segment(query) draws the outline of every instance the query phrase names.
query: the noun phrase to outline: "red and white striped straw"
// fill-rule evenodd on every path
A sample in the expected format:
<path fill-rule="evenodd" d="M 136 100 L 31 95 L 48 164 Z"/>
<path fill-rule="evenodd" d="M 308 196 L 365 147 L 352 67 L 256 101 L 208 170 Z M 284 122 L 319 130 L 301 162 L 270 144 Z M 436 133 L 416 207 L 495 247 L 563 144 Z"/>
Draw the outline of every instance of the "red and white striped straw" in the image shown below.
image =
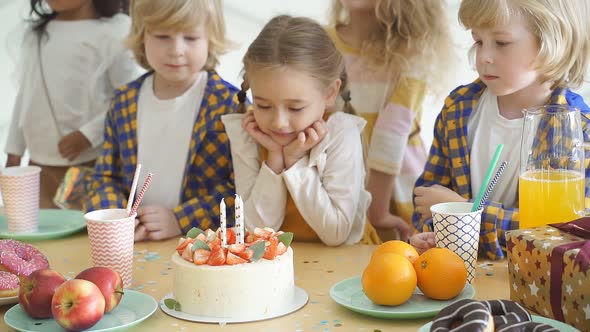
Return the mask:
<path fill-rule="evenodd" d="M 153 176 L 153 173 L 149 173 L 134 203 L 128 216 L 135 214 L 138 208 L 149 185 Z"/>

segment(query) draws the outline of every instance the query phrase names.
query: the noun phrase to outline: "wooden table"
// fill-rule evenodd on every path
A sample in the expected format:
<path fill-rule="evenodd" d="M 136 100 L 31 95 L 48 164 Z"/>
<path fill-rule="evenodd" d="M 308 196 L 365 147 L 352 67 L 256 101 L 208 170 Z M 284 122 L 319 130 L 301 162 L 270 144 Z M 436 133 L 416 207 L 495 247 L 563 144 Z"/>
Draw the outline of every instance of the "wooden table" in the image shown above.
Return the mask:
<path fill-rule="evenodd" d="M 380 331 L 415 331 L 431 319 L 405 320 L 389 320 L 374 318 L 355 313 L 339 305 L 330 298 L 329 293 L 330 287 L 341 280 L 361 274 L 374 248 L 373 246 L 356 245 L 332 248 L 317 244 L 294 243 L 295 284 L 306 290 L 309 296 L 309 302 L 300 310 L 289 315 L 265 321 L 227 325 L 194 323 L 177 319 L 169 316 L 159 309 L 149 318 L 130 331 L 270 331 L 364 331 L 369 332 Z M 177 238 L 165 241 L 136 243 L 132 288 L 153 296 L 158 301 L 172 290 L 172 269 L 170 263 L 170 258 L 177 243 Z M 52 268 L 59 271 L 68 277 L 72 277 L 82 270 L 91 266 L 90 251 L 87 234 L 83 232 L 66 238 L 32 243 L 48 257 Z M 476 291 L 475 299 L 509 299 L 508 279 L 506 261 L 496 262 L 481 261 L 476 279 L 473 285 Z M 4 314 L 12 305 L 0 306 L 0 331 L 12 331 L 3 321 Z"/>

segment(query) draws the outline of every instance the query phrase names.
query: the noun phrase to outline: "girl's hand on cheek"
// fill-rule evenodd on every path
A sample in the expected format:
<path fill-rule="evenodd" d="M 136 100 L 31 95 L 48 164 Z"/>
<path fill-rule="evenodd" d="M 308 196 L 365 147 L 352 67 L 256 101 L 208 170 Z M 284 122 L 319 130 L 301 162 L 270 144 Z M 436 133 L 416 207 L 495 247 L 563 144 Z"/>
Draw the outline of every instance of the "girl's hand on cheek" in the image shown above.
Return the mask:
<path fill-rule="evenodd" d="M 254 140 L 268 151 L 268 156 L 266 162 L 267 166 L 276 174 L 280 174 L 284 170 L 283 147 L 272 139 L 270 136 L 261 131 L 256 122 L 252 112 L 248 112 L 242 121 L 242 126 Z"/>
<path fill-rule="evenodd" d="M 308 153 L 311 149 L 321 142 L 328 132 L 328 128 L 323 120 L 318 120 L 311 125 L 311 126 L 300 132 L 295 140 L 283 148 L 283 155 L 285 162 L 285 168 L 289 168 Z"/>
<path fill-rule="evenodd" d="M 248 112 L 242 121 L 242 126 L 254 140 L 265 148 L 270 152 L 282 151 L 282 146 L 276 142 L 268 135 L 261 131 L 257 124 L 252 112 Z"/>

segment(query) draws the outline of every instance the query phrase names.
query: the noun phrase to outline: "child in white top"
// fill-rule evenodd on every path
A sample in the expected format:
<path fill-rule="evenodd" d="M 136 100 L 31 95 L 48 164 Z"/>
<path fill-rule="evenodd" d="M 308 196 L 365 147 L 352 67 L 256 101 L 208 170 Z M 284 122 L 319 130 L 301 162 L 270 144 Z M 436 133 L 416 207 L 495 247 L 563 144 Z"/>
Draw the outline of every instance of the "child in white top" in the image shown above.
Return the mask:
<path fill-rule="evenodd" d="M 464 202 L 473 199 L 478 192 L 496 146 L 501 142 L 505 145 L 499 160 L 507 160 L 510 166 L 519 157 L 522 110 L 545 105 L 571 105 L 580 109 L 585 143 L 590 141 L 590 109 L 579 95 L 569 89 L 582 85 L 589 61 L 590 40 L 589 5 L 587 0 L 552 1 L 548 0 L 462 0 L 459 12 L 459 21 L 470 30 L 474 40 L 475 65 L 480 78 L 469 84 L 460 86 L 451 92 L 435 124 L 434 139 L 424 171 L 416 182 L 414 224 L 421 233 L 413 236 L 409 241 L 421 252 L 435 245 L 430 207 L 440 202 Z M 519 227 L 520 217 L 518 197 L 518 169 L 516 164 L 506 168 L 490 200 L 485 202 L 481 219 L 479 250 L 490 259 L 505 258 L 506 244 L 506 232 Z M 585 158 L 586 166 L 586 202 L 590 197 L 590 159 L 587 151 Z"/>
<path fill-rule="evenodd" d="M 131 4 L 132 28 L 127 43 L 133 51 L 136 59 L 149 72 L 117 90 L 105 122 L 105 140 L 101 154 L 96 162 L 91 191 L 86 206 L 87 210 L 122 207 L 126 206 L 135 168 L 141 162 L 143 178 L 151 171 L 154 176 L 137 212 L 135 241 L 161 240 L 180 235 L 195 227 L 216 229 L 219 225 L 219 203 L 222 198 L 229 198 L 235 195 L 228 139 L 221 119 L 222 115 L 237 112 L 239 105 L 237 97 L 239 90 L 218 75 L 215 69 L 227 45 L 221 0 L 133 0 Z M 228 200 L 228 208 L 233 208 L 233 199 Z"/>
<path fill-rule="evenodd" d="M 24 36 L 19 78 L 19 89 L 15 104 L 5 150 L 8 155 L 6 166 L 20 165 L 23 153 L 28 150 L 32 164 L 41 165 L 43 169 L 41 177 L 41 207 L 53 207 L 52 198 L 68 166 L 91 163 L 96 159 L 103 139 L 104 118 L 115 88 L 128 82 L 141 73 L 139 66 L 134 62 L 129 52 L 125 51 L 123 40 L 129 30 L 130 22 L 129 17 L 123 13 L 126 1 L 108 0 L 47 1 L 49 11 L 44 0 L 31 1 L 32 23 Z"/>
<path fill-rule="evenodd" d="M 366 210 L 370 201 L 370 195 L 364 188 L 365 175 L 361 134 L 366 120 L 348 113 L 352 113 L 343 58 L 323 28 L 311 19 L 298 17 L 277 16 L 268 23 L 249 47 L 244 57 L 244 81 L 240 95 L 243 112 L 246 90 L 251 87 L 253 99 L 253 110 L 243 114 L 222 116 L 230 142 L 235 179 L 236 190 L 245 200 L 245 225 L 251 230 L 255 227 L 269 227 L 293 232 L 296 241 L 319 241 L 332 246 L 359 242 L 364 233 Z M 345 103 L 344 112 L 335 112 L 335 102 L 341 95 Z"/>

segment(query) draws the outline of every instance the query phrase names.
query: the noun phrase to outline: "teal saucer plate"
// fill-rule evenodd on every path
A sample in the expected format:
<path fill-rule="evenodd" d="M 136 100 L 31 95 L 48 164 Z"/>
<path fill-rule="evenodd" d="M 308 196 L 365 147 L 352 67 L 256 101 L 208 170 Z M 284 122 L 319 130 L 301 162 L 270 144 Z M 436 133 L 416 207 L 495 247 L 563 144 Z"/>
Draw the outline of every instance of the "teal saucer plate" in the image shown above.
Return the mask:
<path fill-rule="evenodd" d="M 126 289 L 123 297 L 120 303 L 112 312 L 105 314 L 97 324 L 84 331 L 109 332 L 123 331 L 142 322 L 155 312 L 158 306 L 156 300 L 152 297 L 141 292 Z M 18 331 L 29 332 L 62 332 L 67 331 L 60 327 L 54 319 L 34 319 L 28 316 L 18 304 L 8 310 L 5 314 L 4 319 L 7 325 Z"/>
<path fill-rule="evenodd" d="M 37 232 L 21 233 L 12 233 L 8 232 L 8 228 L 6 215 L 0 213 L 0 238 L 6 238 L 23 241 L 34 240 L 32 241 L 53 239 L 67 236 L 83 229 L 86 227 L 86 223 L 83 212 L 78 210 L 46 209 L 41 209 L 39 212 L 39 223 Z"/>
<path fill-rule="evenodd" d="M 462 299 L 469 299 L 473 298 L 475 294 L 475 290 L 470 284 L 466 284 L 461 293 L 456 297 L 447 301 L 442 301 L 430 299 L 425 296 L 417 289 L 408 301 L 401 305 L 397 306 L 383 306 L 374 303 L 364 294 L 361 283 L 361 276 L 346 279 L 341 281 L 332 286 L 330 290 L 330 295 L 335 302 L 353 311 L 373 317 L 389 319 L 412 319 L 428 317 L 433 317 L 443 308 L 455 301 Z"/>
<path fill-rule="evenodd" d="M 292 301 L 276 307 L 271 311 L 263 314 L 246 317 L 219 317 L 195 315 L 170 309 L 165 304 L 165 299 L 174 299 L 172 292 L 168 294 L 160 301 L 160 308 L 167 314 L 176 318 L 189 321 L 205 323 L 218 323 L 222 324 L 229 323 L 240 323 L 264 320 L 287 315 L 300 309 L 307 304 L 309 298 L 307 292 L 303 289 L 299 287 L 295 287 L 294 294 Z"/>

